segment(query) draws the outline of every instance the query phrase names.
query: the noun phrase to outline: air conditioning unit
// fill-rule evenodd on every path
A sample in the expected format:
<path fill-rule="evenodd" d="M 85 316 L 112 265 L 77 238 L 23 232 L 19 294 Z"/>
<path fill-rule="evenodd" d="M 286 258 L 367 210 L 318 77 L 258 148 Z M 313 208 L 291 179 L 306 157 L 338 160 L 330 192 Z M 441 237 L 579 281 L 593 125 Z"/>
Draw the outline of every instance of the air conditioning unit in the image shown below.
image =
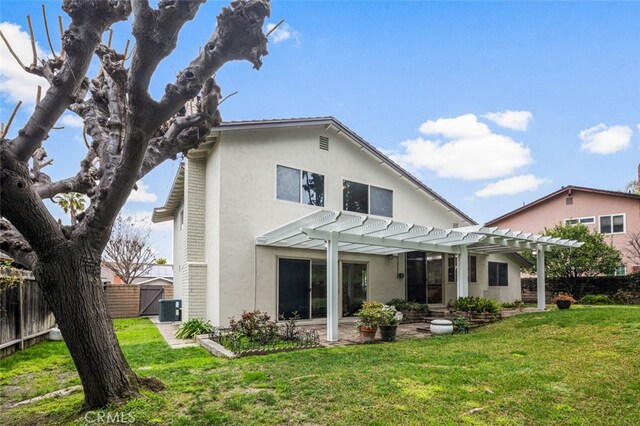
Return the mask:
<path fill-rule="evenodd" d="M 182 301 L 179 299 L 160 299 L 159 302 L 159 322 L 177 322 L 181 321 L 182 313 Z"/>

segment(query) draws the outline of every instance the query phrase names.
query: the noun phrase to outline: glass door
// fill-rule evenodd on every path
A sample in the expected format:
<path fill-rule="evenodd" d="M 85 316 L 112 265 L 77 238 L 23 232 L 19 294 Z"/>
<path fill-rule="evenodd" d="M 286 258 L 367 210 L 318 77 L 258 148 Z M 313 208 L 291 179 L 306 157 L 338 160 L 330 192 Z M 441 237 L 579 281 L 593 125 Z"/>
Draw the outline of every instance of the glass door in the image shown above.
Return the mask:
<path fill-rule="evenodd" d="M 325 261 L 316 261 L 312 261 L 311 286 L 311 318 L 326 318 L 327 312 L 327 270 Z"/>
<path fill-rule="evenodd" d="M 342 297 L 343 313 L 343 317 L 347 317 L 351 316 L 360 309 L 362 304 L 367 298 L 367 265 L 355 263 L 342 263 L 342 283 L 343 293 Z"/>
<path fill-rule="evenodd" d="M 412 302 L 423 303 L 427 303 L 426 280 L 426 252 L 408 252 L 406 259 L 407 300 Z"/>
<path fill-rule="evenodd" d="M 443 256 L 440 254 L 428 253 L 427 258 L 427 303 L 432 304 L 439 304 L 443 303 L 443 279 L 442 275 L 443 269 Z"/>
<path fill-rule="evenodd" d="M 290 318 L 296 311 L 301 319 L 310 319 L 310 273 L 311 263 L 309 260 L 291 259 L 280 258 L 278 274 L 279 278 L 278 307 L 278 316 L 283 315 L 285 319 Z"/>

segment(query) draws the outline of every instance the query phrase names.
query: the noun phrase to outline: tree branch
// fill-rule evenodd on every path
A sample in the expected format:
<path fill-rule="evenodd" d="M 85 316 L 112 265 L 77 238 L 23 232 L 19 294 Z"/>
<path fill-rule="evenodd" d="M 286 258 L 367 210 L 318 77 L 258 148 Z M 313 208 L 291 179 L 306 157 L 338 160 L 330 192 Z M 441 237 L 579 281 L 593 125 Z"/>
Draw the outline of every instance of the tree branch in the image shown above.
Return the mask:
<path fill-rule="evenodd" d="M 37 257 L 32 248 L 24 238 L 10 222 L 3 218 L 0 218 L 0 251 L 8 255 L 25 268 L 31 269 L 37 258 Z"/>
<path fill-rule="evenodd" d="M 72 19 L 72 23 L 64 34 L 63 43 L 67 56 L 59 71 L 52 76 L 51 85 L 44 98 L 36 107 L 34 112 L 26 124 L 15 139 L 9 141 L 9 148 L 15 158 L 19 161 L 26 162 L 40 145 L 56 122 L 64 112 L 68 106 L 76 100 L 76 92 L 80 87 L 91 61 L 92 55 L 100 41 L 101 34 L 112 24 L 122 20 L 126 20 L 131 10 L 129 1 L 119 0 L 109 2 L 98 0 L 87 1 L 73 0 L 65 0 L 62 7 Z"/>

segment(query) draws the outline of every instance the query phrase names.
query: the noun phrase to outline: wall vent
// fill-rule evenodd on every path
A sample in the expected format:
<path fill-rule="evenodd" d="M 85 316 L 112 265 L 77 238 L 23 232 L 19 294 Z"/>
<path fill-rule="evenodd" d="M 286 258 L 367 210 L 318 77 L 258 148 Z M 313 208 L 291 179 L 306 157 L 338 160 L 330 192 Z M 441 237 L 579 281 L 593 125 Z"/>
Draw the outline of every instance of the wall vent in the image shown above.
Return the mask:
<path fill-rule="evenodd" d="M 454 229 L 459 227 L 459 223 L 455 222 L 452 224 L 452 226 Z"/>
<path fill-rule="evenodd" d="M 572 205 L 573 203 L 573 197 L 567 197 L 566 200 L 566 205 Z"/>
<path fill-rule="evenodd" d="M 322 136 L 320 136 L 319 139 L 319 149 L 327 151 L 329 150 L 329 141 L 328 137 Z"/>

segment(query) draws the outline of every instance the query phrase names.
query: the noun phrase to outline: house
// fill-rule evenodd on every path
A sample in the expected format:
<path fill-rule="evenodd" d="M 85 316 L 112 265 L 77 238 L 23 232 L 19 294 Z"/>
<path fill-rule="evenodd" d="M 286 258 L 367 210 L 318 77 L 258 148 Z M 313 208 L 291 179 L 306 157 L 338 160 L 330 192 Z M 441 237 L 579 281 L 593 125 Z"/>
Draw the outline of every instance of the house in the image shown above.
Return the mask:
<path fill-rule="evenodd" d="M 173 283 L 173 265 L 169 264 L 154 264 L 156 263 L 149 265 L 149 269 L 146 273 L 139 277 L 136 277 L 131 284 L 142 284 L 165 285 Z M 119 276 L 107 266 L 106 262 L 101 263 L 101 278 L 103 283 L 118 285 L 124 283 L 121 277 Z"/>
<path fill-rule="evenodd" d="M 639 267 L 624 253 L 632 232 L 640 232 L 640 194 L 605 190 L 576 186 L 563 187 L 556 191 L 486 223 L 486 226 L 515 229 L 537 233 L 543 232 L 545 227 L 550 228 L 558 224 L 571 224 L 580 223 L 605 235 L 605 239 L 616 247 L 623 256 L 623 265 L 616 272 L 617 276 L 640 271 Z"/>
<path fill-rule="evenodd" d="M 304 320 L 327 321 L 328 340 L 338 339 L 337 320 L 353 315 L 366 298 L 385 302 L 398 297 L 443 306 L 449 300 L 468 295 L 483 296 L 505 301 L 520 299 L 520 269 L 527 262 L 515 252 L 538 249 L 543 260 L 545 251 L 557 245 L 576 246 L 577 241 L 540 240 L 538 236 L 508 232 L 482 227 L 438 194 L 419 181 L 333 117 L 228 122 L 218 126 L 198 149 L 191 150 L 180 168 L 164 206 L 153 210 L 152 222 L 174 221 L 174 297 L 183 300 L 183 319 L 206 318 L 216 325 L 225 325 L 244 310 L 258 309 L 287 317 L 296 311 Z"/>

